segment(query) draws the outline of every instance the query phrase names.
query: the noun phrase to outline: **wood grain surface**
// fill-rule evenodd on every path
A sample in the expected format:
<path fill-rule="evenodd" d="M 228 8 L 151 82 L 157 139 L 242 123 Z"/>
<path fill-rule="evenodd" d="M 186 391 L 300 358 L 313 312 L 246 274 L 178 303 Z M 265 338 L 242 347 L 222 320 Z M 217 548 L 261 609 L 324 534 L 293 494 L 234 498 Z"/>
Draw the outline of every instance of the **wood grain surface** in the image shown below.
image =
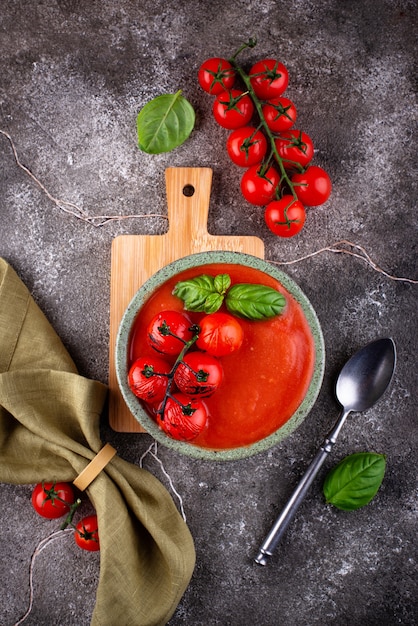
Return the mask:
<path fill-rule="evenodd" d="M 109 389 L 109 423 L 114 430 L 120 432 L 144 432 L 142 427 L 132 415 L 126 405 L 118 387 L 115 365 L 115 344 L 120 321 L 131 299 L 144 282 L 158 270 L 172 261 L 194 253 L 212 250 L 223 250 L 247 253 L 264 259 L 264 243 L 260 238 L 249 236 L 222 236 L 208 234 L 207 225 L 212 178 L 212 170 L 208 168 L 168 168 L 165 172 L 169 227 L 168 232 L 162 235 L 122 235 L 115 238 L 112 243 L 111 256 L 110 330 Z"/>

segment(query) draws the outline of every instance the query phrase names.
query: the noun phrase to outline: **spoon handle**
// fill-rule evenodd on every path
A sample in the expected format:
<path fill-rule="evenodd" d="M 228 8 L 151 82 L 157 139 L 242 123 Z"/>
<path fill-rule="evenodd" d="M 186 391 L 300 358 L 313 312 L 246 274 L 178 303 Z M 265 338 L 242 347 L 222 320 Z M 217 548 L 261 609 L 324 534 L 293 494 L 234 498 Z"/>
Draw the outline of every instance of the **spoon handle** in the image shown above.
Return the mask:
<path fill-rule="evenodd" d="M 270 531 L 264 540 L 255 559 L 256 564 L 266 565 L 268 559 L 273 553 L 291 521 L 294 517 L 299 506 L 303 500 L 317 474 L 328 455 L 331 451 L 334 444 L 348 413 L 348 412 L 342 414 L 339 420 L 324 441 L 322 445 L 308 467 L 295 490 L 273 525 Z"/>

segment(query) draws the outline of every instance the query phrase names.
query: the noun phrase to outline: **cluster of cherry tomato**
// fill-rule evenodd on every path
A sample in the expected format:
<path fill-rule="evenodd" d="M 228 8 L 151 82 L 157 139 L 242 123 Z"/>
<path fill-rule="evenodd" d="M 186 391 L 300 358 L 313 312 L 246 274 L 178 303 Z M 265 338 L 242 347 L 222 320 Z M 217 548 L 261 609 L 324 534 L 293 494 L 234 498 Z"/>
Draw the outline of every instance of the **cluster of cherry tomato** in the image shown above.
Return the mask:
<path fill-rule="evenodd" d="M 252 204 L 266 207 L 264 215 L 266 224 L 273 233 L 282 237 L 290 237 L 298 233 L 303 227 L 306 217 L 305 207 L 319 206 L 328 200 L 331 192 L 331 181 L 325 169 L 311 164 L 314 153 L 313 142 L 307 133 L 294 128 L 297 112 L 294 103 L 283 95 L 288 85 L 288 72 L 285 66 L 275 59 L 264 59 L 256 62 L 246 74 L 236 62 L 235 56 L 229 60 L 217 57 L 207 59 L 201 66 L 198 73 L 199 84 L 208 93 L 214 96 L 213 115 L 219 125 L 231 131 L 226 144 L 228 155 L 235 164 L 246 169 L 241 179 L 241 191 L 245 199 Z M 236 88 L 237 77 L 241 79 L 244 88 Z"/>
<path fill-rule="evenodd" d="M 203 399 L 212 395 L 220 386 L 223 376 L 223 370 L 219 358 L 240 349 L 243 339 L 243 330 L 238 320 L 231 315 L 221 312 L 206 314 L 196 326 L 184 312 L 169 310 L 156 314 L 147 328 L 147 342 L 157 354 L 137 357 L 128 371 L 128 383 L 133 393 L 145 403 L 147 409 L 155 418 L 159 426 L 166 434 L 175 439 L 185 441 L 193 441 L 202 431 L 207 423 L 208 413 Z"/>
<path fill-rule="evenodd" d="M 33 490 L 31 499 L 33 507 L 38 514 L 48 519 L 57 519 L 64 516 L 68 516 L 61 528 L 72 525 L 72 517 L 81 500 L 76 500 L 74 490 L 71 484 L 63 482 L 43 482 L 37 484 Z M 98 551 L 100 547 L 98 529 L 97 515 L 87 515 L 73 526 L 75 530 L 74 535 L 75 541 L 80 548 L 89 551 Z"/>

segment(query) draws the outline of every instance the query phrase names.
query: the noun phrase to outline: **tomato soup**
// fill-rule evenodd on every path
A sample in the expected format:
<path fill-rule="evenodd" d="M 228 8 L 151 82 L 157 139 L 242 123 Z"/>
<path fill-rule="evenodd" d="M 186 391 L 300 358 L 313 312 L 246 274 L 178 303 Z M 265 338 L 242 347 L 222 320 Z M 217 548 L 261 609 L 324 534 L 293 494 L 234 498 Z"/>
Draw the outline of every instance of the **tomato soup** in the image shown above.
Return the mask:
<path fill-rule="evenodd" d="M 205 429 L 190 444 L 213 450 L 224 450 L 250 445 L 270 435 L 286 423 L 298 408 L 306 395 L 313 375 L 315 360 L 315 344 L 310 328 L 301 306 L 278 280 L 257 269 L 241 265 L 216 263 L 191 268 L 177 274 L 159 287 L 144 304 L 135 319 L 131 333 L 129 348 L 129 367 L 137 357 L 157 354 L 147 343 L 147 328 L 154 315 L 165 310 L 183 311 L 183 301 L 171 294 L 177 282 L 205 274 L 213 275 L 228 274 L 231 279 L 231 286 L 237 283 L 261 284 L 274 288 L 285 296 L 286 304 L 283 313 L 267 320 L 253 321 L 239 319 L 244 332 L 244 340 L 240 350 L 224 357 L 219 357 L 223 370 L 223 380 L 216 392 L 204 401 L 208 411 L 208 419 Z M 187 312 L 192 322 L 198 324 L 204 313 Z"/>

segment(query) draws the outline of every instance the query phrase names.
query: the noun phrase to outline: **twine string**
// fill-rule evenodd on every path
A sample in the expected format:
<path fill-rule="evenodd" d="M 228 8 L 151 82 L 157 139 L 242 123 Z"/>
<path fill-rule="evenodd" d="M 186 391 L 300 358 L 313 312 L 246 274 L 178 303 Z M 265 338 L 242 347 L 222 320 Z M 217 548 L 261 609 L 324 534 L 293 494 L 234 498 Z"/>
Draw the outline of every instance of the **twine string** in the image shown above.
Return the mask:
<path fill-rule="evenodd" d="M 125 215 L 105 215 L 91 216 L 85 210 L 74 203 L 55 197 L 35 175 L 31 171 L 31 170 L 22 163 L 18 155 L 17 150 L 10 134 L 5 131 L 0 129 L 0 133 L 7 138 L 10 144 L 16 164 L 26 173 L 45 194 L 50 200 L 54 204 L 62 211 L 80 220 L 88 223 L 96 227 L 100 227 L 112 221 L 123 220 L 138 218 L 149 218 L 154 217 L 168 219 L 166 215 L 154 213 Z"/>
<path fill-rule="evenodd" d="M 184 521 L 186 522 L 186 517 L 183 502 L 183 500 L 181 496 L 174 486 L 173 480 L 169 474 L 166 470 L 161 460 L 158 456 L 158 449 L 157 442 L 154 440 L 152 444 L 148 448 L 142 455 L 139 460 L 139 465 L 142 469 L 144 459 L 149 455 L 157 462 L 162 472 L 167 479 L 171 490 L 177 498 L 179 503 L 180 511 Z"/>
<path fill-rule="evenodd" d="M 418 280 L 406 277 L 400 277 L 390 274 L 377 265 L 363 246 L 346 240 L 341 240 L 330 245 L 290 261 L 277 261 L 269 259 L 268 262 L 277 265 L 292 265 L 316 256 L 325 252 L 329 252 L 339 254 L 346 254 L 361 260 L 371 267 L 377 272 L 382 274 L 391 280 L 405 282 L 413 284 L 418 284 Z"/>
<path fill-rule="evenodd" d="M 18 626 L 24 622 L 32 611 L 34 599 L 34 568 L 36 559 L 43 550 L 53 542 L 61 538 L 66 535 L 72 534 L 75 531 L 71 528 L 67 528 L 67 529 L 55 531 L 40 541 L 33 552 L 30 563 L 29 572 L 29 587 L 30 591 L 28 608 L 25 613 L 13 626 Z"/>

